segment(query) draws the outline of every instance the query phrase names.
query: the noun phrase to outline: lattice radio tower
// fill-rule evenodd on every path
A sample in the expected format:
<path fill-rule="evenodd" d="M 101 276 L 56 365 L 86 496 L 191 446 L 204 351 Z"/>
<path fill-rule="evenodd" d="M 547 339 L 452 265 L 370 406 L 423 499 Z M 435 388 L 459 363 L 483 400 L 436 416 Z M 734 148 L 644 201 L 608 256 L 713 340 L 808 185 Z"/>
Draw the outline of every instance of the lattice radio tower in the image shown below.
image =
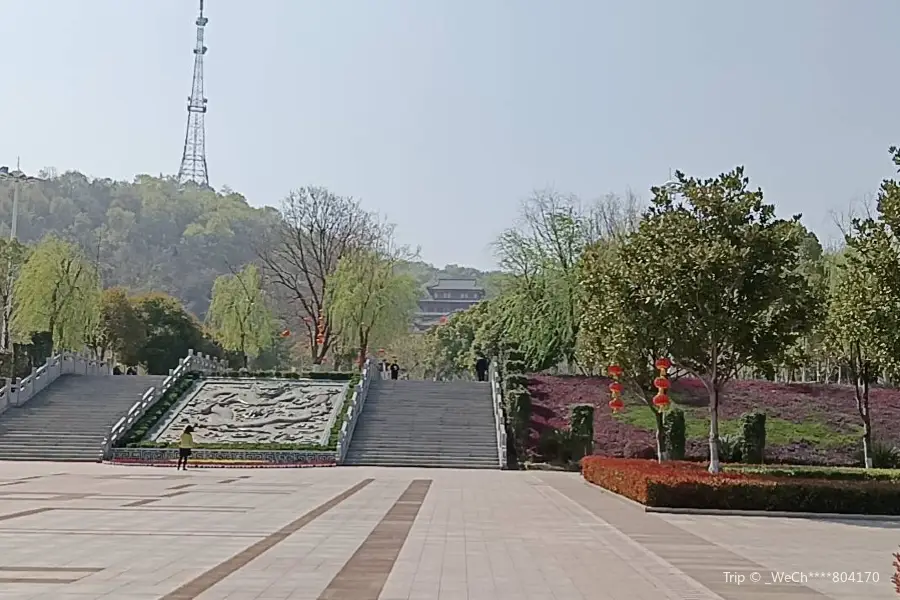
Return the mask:
<path fill-rule="evenodd" d="M 194 62 L 192 88 L 187 107 L 188 115 L 183 153 L 178 174 L 178 182 L 192 181 L 203 186 L 208 186 L 209 182 L 205 149 L 205 114 L 207 110 L 207 100 L 204 94 L 204 58 L 207 48 L 204 44 L 204 30 L 208 21 L 203 12 L 204 0 L 200 0 L 200 12 L 196 22 L 196 44 L 194 50 Z"/>

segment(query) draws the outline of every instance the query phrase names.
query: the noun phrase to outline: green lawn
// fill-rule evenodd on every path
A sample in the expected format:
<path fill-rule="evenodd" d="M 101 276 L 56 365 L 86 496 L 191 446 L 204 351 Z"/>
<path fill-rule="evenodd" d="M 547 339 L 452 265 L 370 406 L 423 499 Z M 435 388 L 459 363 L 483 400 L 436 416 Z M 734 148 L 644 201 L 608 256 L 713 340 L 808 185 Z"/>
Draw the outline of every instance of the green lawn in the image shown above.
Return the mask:
<path fill-rule="evenodd" d="M 866 469 L 859 467 L 828 467 L 777 465 L 723 465 L 725 471 L 739 472 L 789 478 L 808 479 L 822 479 L 847 481 L 870 480 L 900 482 L 900 469 Z"/>
<path fill-rule="evenodd" d="M 837 432 L 823 422 L 811 419 L 801 423 L 796 423 L 782 419 L 769 417 L 766 422 L 766 443 L 773 445 L 784 445 L 795 442 L 806 442 L 823 448 L 844 447 L 857 443 L 861 435 L 861 431 L 845 432 Z M 709 420 L 706 409 L 689 407 L 682 407 L 685 413 L 686 427 L 686 437 L 691 440 L 708 440 L 709 430 Z M 649 407 L 630 403 L 624 411 L 615 414 L 614 418 L 638 428 L 651 431 L 655 430 L 655 419 Z M 721 435 L 737 434 L 739 430 L 739 419 L 720 419 L 719 426 Z"/>

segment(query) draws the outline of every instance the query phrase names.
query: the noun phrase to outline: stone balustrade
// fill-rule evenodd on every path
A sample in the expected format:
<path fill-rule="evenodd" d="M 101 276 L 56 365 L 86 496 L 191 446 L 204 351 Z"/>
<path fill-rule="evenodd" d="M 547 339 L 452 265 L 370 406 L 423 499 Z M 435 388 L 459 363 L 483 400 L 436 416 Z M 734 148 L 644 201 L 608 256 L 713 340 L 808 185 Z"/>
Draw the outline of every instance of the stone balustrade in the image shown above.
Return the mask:
<path fill-rule="evenodd" d="M 33 369 L 29 375 L 21 379 L 15 378 L 7 379 L 5 384 L 0 389 L 0 415 L 9 408 L 21 406 L 64 374 L 95 375 L 112 375 L 112 365 L 110 361 L 95 359 L 83 354 L 68 352 L 60 352 L 49 357 L 44 364 Z"/>
<path fill-rule="evenodd" d="M 227 361 L 193 352 L 195 351 L 189 349 L 188 356 L 179 360 L 178 366 L 170 371 L 168 376 L 159 387 L 150 387 L 132 406 L 127 413 L 114 424 L 103 440 L 101 449 L 102 457 L 108 457 L 110 451 L 118 440 L 122 438 L 166 392 L 185 374 L 191 372 L 199 372 L 207 374 L 218 374 L 228 370 Z"/>
<path fill-rule="evenodd" d="M 377 376 L 377 367 L 371 359 L 367 359 L 362 370 L 360 380 L 350 400 L 350 405 L 347 410 L 347 416 L 342 425 L 339 434 L 336 451 L 336 461 L 338 465 L 342 464 L 346 456 L 354 430 L 360 414 L 362 412 L 372 378 Z"/>
<path fill-rule="evenodd" d="M 491 388 L 493 406 L 497 438 L 498 458 L 501 469 L 507 469 L 507 439 L 505 421 L 503 411 L 502 390 L 498 376 L 495 359 L 491 363 L 489 369 L 489 380 Z"/>

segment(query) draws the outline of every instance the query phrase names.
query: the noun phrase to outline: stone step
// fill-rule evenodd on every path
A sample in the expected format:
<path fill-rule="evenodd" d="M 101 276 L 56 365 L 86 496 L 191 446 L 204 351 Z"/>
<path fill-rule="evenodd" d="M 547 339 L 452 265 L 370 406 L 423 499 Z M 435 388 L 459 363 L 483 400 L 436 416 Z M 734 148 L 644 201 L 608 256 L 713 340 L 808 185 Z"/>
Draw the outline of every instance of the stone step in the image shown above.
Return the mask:
<path fill-rule="evenodd" d="M 149 388 L 159 386 L 165 377 L 64 375 L 21 407 L 12 407 L 0 415 L 0 460 L 74 460 L 84 462 L 95 462 L 99 459 L 101 442 L 111 426 L 120 419 Z"/>
<path fill-rule="evenodd" d="M 497 459 L 478 461 L 467 458 L 462 459 L 444 458 L 424 456 L 389 457 L 383 456 L 381 457 L 369 457 L 352 460 L 348 458 L 344 463 L 349 466 L 373 466 L 396 467 L 427 467 L 473 469 L 499 469 L 500 465 Z"/>
<path fill-rule="evenodd" d="M 476 382 L 464 383 L 441 383 L 418 381 L 385 381 L 375 380 L 372 385 L 350 443 L 345 465 L 400 466 L 441 466 L 451 468 L 474 468 L 499 469 L 493 408 L 489 384 Z"/>
<path fill-rule="evenodd" d="M 474 452 L 497 452 L 497 444 L 472 444 L 445 442 L 426 444 L 412 440 L 396 440 L 384 439 L 376 441 L 358 441 L 355 445 L 356 449 L 369 451 L 374 450 L 391 450 L 403 448 L 405 450 L 412 450 L 416 452 L 430 450 L 435 450 L 441 452 L 461 452 L 465 453 Z"/>

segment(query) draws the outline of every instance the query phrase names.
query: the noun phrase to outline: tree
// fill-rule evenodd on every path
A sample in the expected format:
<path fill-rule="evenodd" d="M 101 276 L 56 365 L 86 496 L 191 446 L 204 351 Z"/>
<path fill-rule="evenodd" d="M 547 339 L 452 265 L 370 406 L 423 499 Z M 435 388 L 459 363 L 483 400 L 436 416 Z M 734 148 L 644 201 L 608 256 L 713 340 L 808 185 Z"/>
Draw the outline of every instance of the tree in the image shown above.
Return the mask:
<path fill-rule="evenodd" d="M 92 338 L 92 345 L 99 359 L 103 361 L 110 352 L 118 358 L 135 355 L 144 344 L 146 337 L 146 330 L 125 289 L 118 287 L 103 290 L 100 300 L 98 326 Z"/>
<path fill-rule="evenodd" d="M 165 375 L 178 365 L 180 359 L 184 358 L 190 350 L 207 353 L 213 349 L 211 344 L 205 339 L 200 325 L 194 317 L 186 311 L 179 300 L 162 293 L 150 293 L 132 299 L 136 313 L 145 327 L 146 335 L 144 343 L 133 356 L 122 357 L 125 364 L 143 364 L 150 375 Z"/>
<path fill-rule="evenodd" d="M 27 247 L 15 240 L 0 240 L 0 306 L 4 311 L 12 299 L 15 283 L 30 251 Z M 9 328 L 11 324 L 6 322 L 4 313 L 3 325 L 5 329 L 3 333 L 5 338 L 9 340 L 10 332 Z M 9 343 L 11 349 L 13 344 Z"/>
<path fill-rule="evenodd" d="M 248 365 L 248 359 L 257 357 L 262 350 L 272 345 L 274 338 L 274 326 L 273 317 L 262 290 L 259 271 L 255 265 L 247 265 L 241 271 L 228 275 L 219 276 L 213 285 L 211 302 L 206 321 L 214 338 L 225 350 L 239 352 L 245 369 Z"/>
<path fill-rule="evenodd" d="M 385 349 L 384 358 L 397 361 L 409 375 L 411 379 L 427 379 L 435 375 L 429 370 L 429 354 L 428 339 L 426 334 L 417 332 L 408 332 L 394 340 Z"/>
<path fill-rule="evenodd" d="M 896 377 L 900 371 L 900 277 L 896 270 L 900 260 L 896 227 L 900 224 L 900 183 L 886 179 L 879 189 L 877 215 L 853 219 L 845 236 L 847 250 L 837 272 L 837 283 L 831 290 L 826 331 L 826 342 L 829 349 L 847 371 L 852 381 L 857 410 L 863 424 L 863 447 L 866 467 L 872 467 L 872 445 L 873 439 L 869 400 L 869 389 L 883 376 Z M 900 149 L 890 148 L 894 163 L 900 168 Z"/>
<path fill-rule="evenodd" d="M 710 472 L 720 471 L 718 413 L 725 387 L 743 367 L 775 361 L 807 331 L 821 309 L 800 266 L 801 230 L 798 226 L 799 216 L 789 220 L 776 219 L 773 205 L 764 204 L 762 190 L 752 190 L 741 166 L 733 171 L 704 181 L 676 173 L 677 189 L 653 188 L 654 198 L 640 226 L 623 245 L 623 261 L 632 266 L 631 296 L 645 306 L 651 327 L 667 339 L 674 364 L 702 381 L 709 395 L 710 432 Z"/>
<path fill-rule="evenodd" d="M 358 359 L 360 367 L 364 363 L 372 343 L 387 345 L 409 331 L 419 296 L 418 286 L 413 278 L 396 272 L 399 261 L 408 254 L 404 249 L 394 250 L 388 230 L 377 248 L 352 251 L 341 258 L 337 268 L 327 281 L 328 322 L 335 328 L 342 340 L 344 348 L 355 347 L 358 351 Z"/>
<path fill-rule="evenodd" d="M 631 272 L 636 266 L 628 260 L 622 246 L 608 246 L 599 242 L 586 251 L 582 258 L 579 282 L 582 287 L 584 303 L 579 335 L 579 350 L 583 357 L 582 364 L 590 364 L 604 368 L 615 364 L 622 369 L 620 380 L 628 392 L 642 401 L 654 415 L 656 429 L 657 457 L 660 462 L 666 459 L 666 445 L 662 411 L 652 403 L 657 390 L 653 382 L 659 374 L 654 364 L 658 358 L 669 355 L 670 344 L 663 329 L 655 327 L 656 321 L 647 311 L 648 305 L 636 298 L 634 281 L 641 276 Z"/>
<path fill-rule="evenodd" d="M 555 366 L 563 361 L 568 365 L 576 365 L 576 345 L 580 323 L 581 301 L 578 283 L 578 265 L 582 252 L 591 244 L 600 240 L 612 241 L 635 227 L 638 219 L 637 200 L 629 194 L 624 200 L 612 194 L 586 208 L 576 196 L 564 196 L 552 191 L 537 192 L 523 204 L 518 224 L 501 235 L 495 246 L 501 267 L 514 276 L 502 293 L 507 297 L 507 310 L 503 317 L 505 329 L 516 339 L 528 362 L 538 370 Z"/>
<path fill-rule="evenodd" d="M 27 340 L 35 333 L 48 332 L 51 337 L 51 349 L 58 348 L 73 350 L 81 350 L 97 323 L 97 311 L 100 292 L 99 279 L 96 270 L 76 245 L 50 235 L 34 248 L 24 265 L 14 287 L 15 312 L 11 325 L 15 337 Z"/>
<path fill-rule="evenodd" d="M 297 322 L 290 324 L 304 328 L 314 364 L 321 364 L 333 341 L 334 333 L 325 304 L 328 280 L 338 267 L 340 259 L 354 251 L 367 248 L 378 229 L 374 216 L 362 208 L 359 202 L 351 198 L 339 196 L 322 187 L 306 187 L 290 193 L 282 203 L 281 218 L 272 235 L 256 250 L 267 275 L 280 289 Z M 318 333 L 323 333 L 323 343 L 317 343 Z"/>

